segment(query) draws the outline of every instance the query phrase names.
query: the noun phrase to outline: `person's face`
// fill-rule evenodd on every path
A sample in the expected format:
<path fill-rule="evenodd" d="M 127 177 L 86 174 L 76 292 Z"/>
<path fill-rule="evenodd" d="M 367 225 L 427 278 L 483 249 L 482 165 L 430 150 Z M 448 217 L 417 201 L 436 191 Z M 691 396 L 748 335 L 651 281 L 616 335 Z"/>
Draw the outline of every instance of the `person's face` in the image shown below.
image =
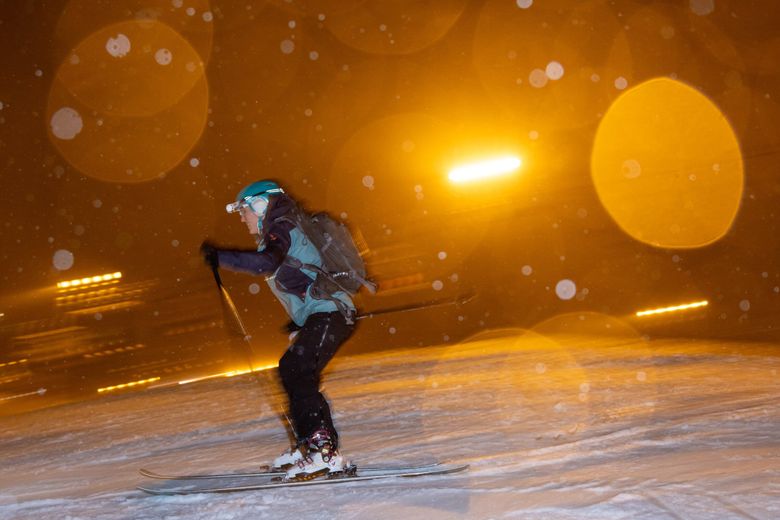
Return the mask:
<path fill-rule="evenodd" d="M 258 225 L 259 217 L 248 207 L 244 207 L 240 209 L 241 221 L 246 224 L 250 234 L 255 235 L 259 234 Z"/>

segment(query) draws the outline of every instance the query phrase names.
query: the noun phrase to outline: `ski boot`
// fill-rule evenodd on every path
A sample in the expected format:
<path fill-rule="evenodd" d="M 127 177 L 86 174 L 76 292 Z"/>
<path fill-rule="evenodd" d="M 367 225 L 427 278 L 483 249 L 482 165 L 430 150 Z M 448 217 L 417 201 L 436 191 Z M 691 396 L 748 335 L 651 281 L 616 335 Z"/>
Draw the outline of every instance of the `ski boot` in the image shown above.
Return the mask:
<path fill-rule="evenodd" d="M 336 448 L 330 433 L 323 429 L 317 431 L 308 438 L 305 445 L 306 454 L 287 470 L 285 480 L 307 480 L 345 471 L 347 464 Z"/>
<path fill-rule="evenodd" d="M 280 455 L 274 459 L 272 466 L 272 470 L 286 470 L 291 467 L 295 466 L 298 462 L 304 458 L 303 446 L 301 443 L 289 448 Z"/>

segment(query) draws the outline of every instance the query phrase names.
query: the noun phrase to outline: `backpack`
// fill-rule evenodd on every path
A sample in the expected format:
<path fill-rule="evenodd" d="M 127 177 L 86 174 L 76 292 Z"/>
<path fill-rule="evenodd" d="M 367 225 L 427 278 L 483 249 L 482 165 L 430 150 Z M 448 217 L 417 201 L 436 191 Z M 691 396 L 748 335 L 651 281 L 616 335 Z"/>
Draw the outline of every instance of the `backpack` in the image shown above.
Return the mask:
<path fill-rule="evenodd" d="M 376 290 L 376 284 L 368 280 L 364 262 L 348 228 L 344 223 L 337 221 L 325 212 L 309 214 L 295 204 L 290 212 L 279 220 L 286 220 L 297 226 L 306 237 L 318 250 L 322 260 L 322 267 L 305 264 L 294 258 L 288 256 L 285 262 L 296 268 L 304 268 L 317 273 L 312 293 L 315 297 L 329 299 L 335 292 L 344 291 L 354 296 L 363 286 L 373 294 Z"/>

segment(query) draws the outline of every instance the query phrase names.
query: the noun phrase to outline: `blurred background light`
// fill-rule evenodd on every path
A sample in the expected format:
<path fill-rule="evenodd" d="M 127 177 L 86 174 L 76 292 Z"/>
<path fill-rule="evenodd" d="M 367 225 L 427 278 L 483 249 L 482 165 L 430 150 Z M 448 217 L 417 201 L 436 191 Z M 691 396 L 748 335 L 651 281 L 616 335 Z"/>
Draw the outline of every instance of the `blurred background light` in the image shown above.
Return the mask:
<path fill-rule="evenodd" d="M 454 168 L 449 172 L 448 177 L 452 182 L 461 183 L 486 179 L 510 174 L 514 172 L 521 166 L 522 162 L 520 158 L 511 156 L 491 159 L 463 165 Z"/>
<path fill-rule="evenodd" d="M 725 235 L 733 224 L 741 203 L 744 179 L 742 156 L 737 138 L 725 116 L 712 101 L 699 91 L 679 81 L 656 77 L 625 92 L 611 106 L 600 123 L 595 137 L 591 158 L 591 174 L 601 203 L 621 229 L 634 239 L 656 247 L 675 248 L 694 248 L 711 244 Z"/>
<path fill-rule="evenodd" d="M 84 277 L 82 278 L 59 282 L 57 284 L 57 289 L 68 289 L 88 285 L 92 285 L 104 282 L 117 281 L 122 278 L 122 272 L 115 272 L 113 273 Z"/>
<path fill-rule="evenodd" d="M 96 389 L 98 393 L 102 393 L 134 387 L 151 383 L 160 380 L 160 377 L 153 377 L 151 378 L 110 386 Z"/>
<path fill-rule="evenodd" d="M 707 306 L 710 303 L 706 300 L 672 306 L 640 311 L 636 312 L 637 317 L 656 315 L 661 314 L 681 311 L 703 307 Z"/>

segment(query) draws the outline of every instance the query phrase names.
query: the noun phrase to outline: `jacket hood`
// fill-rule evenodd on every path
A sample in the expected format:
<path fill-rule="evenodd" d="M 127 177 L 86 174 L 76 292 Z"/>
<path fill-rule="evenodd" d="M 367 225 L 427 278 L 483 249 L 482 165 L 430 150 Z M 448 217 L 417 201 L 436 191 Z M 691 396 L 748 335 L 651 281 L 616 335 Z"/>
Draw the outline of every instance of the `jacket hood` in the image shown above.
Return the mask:
<path fill-rule="evenodd" d="M 279 194 L 271 197 L 269 207 L 265 217 L 265 222 L 272 222 L 276 219 L 288 213 L 295 205 L 294 201 L 286 194 Z"/>

